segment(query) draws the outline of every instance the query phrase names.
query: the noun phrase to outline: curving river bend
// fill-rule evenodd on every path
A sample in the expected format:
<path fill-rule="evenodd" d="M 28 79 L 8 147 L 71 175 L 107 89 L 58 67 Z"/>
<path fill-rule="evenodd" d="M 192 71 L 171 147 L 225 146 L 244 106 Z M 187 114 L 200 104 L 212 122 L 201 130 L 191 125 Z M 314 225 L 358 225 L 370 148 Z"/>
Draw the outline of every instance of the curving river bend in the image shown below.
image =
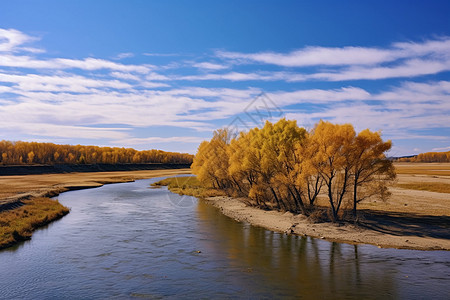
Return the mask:
<path fill-rule="evenodd" d="M 31 240 L 0 252 L 0 299 L 137 299 L 224 298 L 265 299 L 280 298 L 323 299 L 446 299 L 450 293 L 450 252 L 383 249 L 368 245 L 352 245 L 335 243 L 309 238 L 283 235 L 238 222 L 224 216 L 215 208 L 192 197 L 180 196 L 168 192 L 166 188 L 150 189 L 149 184 L 161 179 L 155 178 L 129 183 L 107 185 L 100 188 L 63 193 L 58 197 L 60 202 L 71 208 L 71 213 L 62 219 L 36 232 Z"/>

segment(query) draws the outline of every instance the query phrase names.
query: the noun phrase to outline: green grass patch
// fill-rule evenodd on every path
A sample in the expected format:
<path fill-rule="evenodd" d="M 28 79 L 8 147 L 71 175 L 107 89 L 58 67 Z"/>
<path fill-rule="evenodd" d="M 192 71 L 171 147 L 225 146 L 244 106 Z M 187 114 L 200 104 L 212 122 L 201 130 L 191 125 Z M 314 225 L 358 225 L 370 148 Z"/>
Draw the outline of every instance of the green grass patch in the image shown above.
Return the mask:
<path fill-rule="evenodd" d="M 151 184 L 151 186 L 157 187 L 158 186 L 167 186 L 170 191 L 177 194 L 182 195 L 187 195 L 196 197 L 201 198 L 224 195 L 224 192 L 217 190 L 204 188 L 195 176 L 185 176 L 181 177 L 173 177 L 167 178 L 157 182 Z"/>
<path fill-rule="evenodd" d="M 435 192 L 444 193 L 450 193 L 450 184 L 445 183 L 433 182 L 415 182 L 413 183 L 409 183 L 397 184 L 398 187 L 406 189 L 418 190 Z"/>
<path fill-rule="evenodd" d="M 53 200 L 49 198 L 37 198 L 23 201 L 24 205 L 18 208 L 6 211 L 0 212 L 0 249 L 8 247 L 18 242 L 25 240 L 30 239 L 33 231 L 38 228 L 47 224 L 69 213 L 69 209 L 60 204 L 57 200 Z"/>

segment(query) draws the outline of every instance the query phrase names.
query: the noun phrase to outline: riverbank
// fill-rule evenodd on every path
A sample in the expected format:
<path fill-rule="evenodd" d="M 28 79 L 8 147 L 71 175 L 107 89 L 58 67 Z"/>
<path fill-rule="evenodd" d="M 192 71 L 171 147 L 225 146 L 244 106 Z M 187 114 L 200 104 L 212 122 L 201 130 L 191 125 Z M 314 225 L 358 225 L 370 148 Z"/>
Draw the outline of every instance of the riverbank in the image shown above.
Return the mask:
<path fill-rule="evenodd" d="M 24 200 L 20 207 L 11 210 L 0 212 L 0 249 L 9 247 L 19 242 L 30 239 L 34 230 L 38 228 L 46 225 L 64 216 L 69 213 L 69 209 L 60 204 L 57 200 L 53 200 L 49 198 L 35 198 L 30 200 Z"/>
<path fill-rule="evenodd" d="M 390 188 L 391 196 L 387 202 L 383 202 L 376 199 L 369 199 L 359 204 L 360 221 L 358 225 L 348 222 L 342 222 L 336 225 L 330 222 L 314 223 L 304 215 L 294 215 L 288 212 L 268 211 L 247 205 L 249 199 L 237 199 L 223 196 L 213 195 L 210 191 L 203 188 L 199 182 L 189 182 L 185 179 L 177 178 L 164 180 L 161 185 L 169 185 L 170 190 L 177 193 L 197 196 L 205 199 L 211 204 L 217 207 L 226 215 L 241 222 L 247 222 L 253 225 L 263 227 L 270 230 L 324 239 L 331 241 L 342 242 L 354 244 L 371 244 L 379 247 L 424 250 L 450 250 L 450 194 L 448 193 L 401 188 L 402 185 L 408 185 L 414 183 L 436 183 L 450 185 L 450 164 L 421 164 L 403 163 L 395 164 L 398 175 L 398 185 Z M 328 204 L 325 195 L 321 195 L 317 202 L 324 207 Z"/>
<path fill-rule="evenodd" d="M 223 214 L 240 222 L 247 222 L 255 226 L 259 226 L 274 231 L 323 239 L 330 241 L 354 244 L 371 244 L 383 248 L 391 248 L 425 250 L 450 250 L 450 242 L 448 230 L 449 217 L 423 216 L 418 216 L 411 214 L 397 214 L 386 212 L 382 213 L 378 212 L 362 211 L 366 218 L 362 225 L 355 225 L 348 223 L 342 223 L 334 224 L 329 222 L 321 223 L 314 223 L 310 221 L 303 215 L 294 215 L 289 212 L 268 211 L 246 205 L 244 199 L 238 199 L 222 196 L 205 198 L 207 202 L 220 209 Z"/>
<path fill-rule="evenodd" d="M 25 175 L 13 176 L 0 176 L 0 249 L 11 246 L 21 241 L 31 238 L 32 232 L 36 229 L 62 217 L 70 211 L 56 201 L 47 198 L 56 196 L 63 192 L 74 190 L 99 187 L 105 184 L 128 182 L 147 178 L 171 176 L 190 173 L 190 169 L 177 169 L 169 170 L 148 170 L 117 172 L 68 173 L 62 174 Z"/>

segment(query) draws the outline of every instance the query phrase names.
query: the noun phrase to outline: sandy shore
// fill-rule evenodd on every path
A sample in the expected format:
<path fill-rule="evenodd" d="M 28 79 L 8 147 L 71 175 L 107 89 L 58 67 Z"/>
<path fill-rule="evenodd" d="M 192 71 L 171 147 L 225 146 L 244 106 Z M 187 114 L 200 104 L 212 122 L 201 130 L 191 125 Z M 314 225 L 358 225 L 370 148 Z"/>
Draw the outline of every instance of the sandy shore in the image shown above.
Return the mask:
<path fill-rule="evenodd" d="M 370 226 L 370 220 L 367 227 L 357 226 L 349 224 L 341 225 L 337 225 L 330 223 L 312 223 L 306 219 L 304 215 L 294 215 L 288 212 L 284 213 L 275 211 L 267 211 L 253 207 L 249 207 L 242 201 L 238 199 L 227 197 L 213 197 L 205 199 L 211 204 L 219 208 L 223 214 L 240 222 L 244 221 L 256 226 L 260 226 L 273 231 L 325 239 L 325 240 L 355 244 L 370 244 L 385 248 L 395 248 L 425 250 L 450 250 L 450 240 L 446 238 L 433 237 L 437 232 L 424 232 L 418 229 L 416 233 L 407 231 L 408 224 L 405 224 L 405 228 L 400 232 L 390 224 L 384 220 L 382 226 L 376 229 Z M 436 231 L 445 231 L 445 228 L 440 228 Z M 424 227 L 429 227 L 427 223 Z M 414 227 L 418 225 L 413 224 Z"/>
<path fill-rule="evenodd" d="M 253 207 L 247 206 L 243 200 L 225 197 L 218 197 L 208 198 L 209 203 L 217 207 L 226 215 L 239 221 L 243 221 L 275 231 L 291 234 L 304 235 L 333 241 L 357 244 L 372 244 L 380 247 L 425 250 L 450 250 L 450 194 L 391 187 L 392 196 L 386 203 L 375 199 L 362 202 L 358 207 L 364 218 L 362 225 L 345 224 L 337 225 L 330 223 L 311 223 L 305 216 L 273 211 L 266 211 Z M 395 163 L 398 175 L 398 183 L 409 183 L 434 182 L 450 184 L 450 163 Z M 327 198 L 323 194 L 318 202 L 327 206 Z"/>

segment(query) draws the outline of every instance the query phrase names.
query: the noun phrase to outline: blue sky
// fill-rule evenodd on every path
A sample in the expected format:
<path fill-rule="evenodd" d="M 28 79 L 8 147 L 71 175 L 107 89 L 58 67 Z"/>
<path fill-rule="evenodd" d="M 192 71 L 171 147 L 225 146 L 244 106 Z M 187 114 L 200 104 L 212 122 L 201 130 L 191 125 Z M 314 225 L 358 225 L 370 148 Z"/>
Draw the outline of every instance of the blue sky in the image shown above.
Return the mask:
<path fill-rule="evenodd" d="M 299 125 L 311 128 L 320 118 L 339 123 L 351 122 L 358 129 L 381 130 L 385 139 L 392 139 L 394 146 L 390 155 L 405 155 L 428 151 L 445 151 L 450 149 L 450 1 L 129 1 L 0 1 L 0 139 L 131 147 L 138 149 L 156 149 L 194 153 L 200 141 L 211 138 L 213 130 L 226 126 L 239 130 L 260 125 L 265 118 L 275 121 L 280 117 L 297 120 Z"/>

